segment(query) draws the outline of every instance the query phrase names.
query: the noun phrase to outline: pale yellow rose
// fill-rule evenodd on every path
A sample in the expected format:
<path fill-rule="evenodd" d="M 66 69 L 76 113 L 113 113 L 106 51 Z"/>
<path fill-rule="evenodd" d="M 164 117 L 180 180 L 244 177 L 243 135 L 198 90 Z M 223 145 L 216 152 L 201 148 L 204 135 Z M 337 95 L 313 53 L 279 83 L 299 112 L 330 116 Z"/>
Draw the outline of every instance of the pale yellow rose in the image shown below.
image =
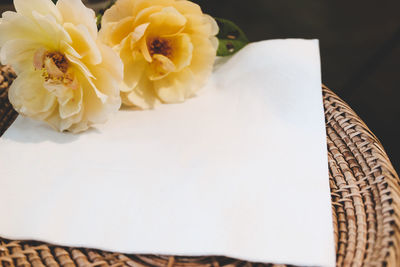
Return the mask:
<path fill-rule="evenodd" d="M 207 15 L 203 14 L 200 8 L 197 4 L 184 0 L 118 0 L 115 5 L 106 11 L 102 20 L 102 27 L 100 31 L 100 39 L 118 52 L 124 64 L 124 83 L 121 87 L 121 93 L 123 104 L 144 108 L 150 108 L 159 102 L 170 103 L 181 102 L 195 94 L 205 82 L 211 73 L 216 54 L 218 42 L 215 36 L 218 32 L 218 27 L 214 19 Z"/>
<path fill-rule="evenodd" d="M 4 12 L 0 21 L 0 31 L 1 63 L 12 65 L 18 76 L 9 89 L 9 100 L 19 113 L 36 119 L 45 121 L 58 130 L 77 132 L 85 130 L 93 124 L 105 122 L 110 113 L 117 111 L 121 104 L 119 89 L 123 73 L 123 65 L 117 54 L 110 48 L 98 41 L 95 15 L 94 11 L 85 7 L 80 0 L 59 0 L 55 6 L 51 0 L 13 0 L 17 12 Z"/>

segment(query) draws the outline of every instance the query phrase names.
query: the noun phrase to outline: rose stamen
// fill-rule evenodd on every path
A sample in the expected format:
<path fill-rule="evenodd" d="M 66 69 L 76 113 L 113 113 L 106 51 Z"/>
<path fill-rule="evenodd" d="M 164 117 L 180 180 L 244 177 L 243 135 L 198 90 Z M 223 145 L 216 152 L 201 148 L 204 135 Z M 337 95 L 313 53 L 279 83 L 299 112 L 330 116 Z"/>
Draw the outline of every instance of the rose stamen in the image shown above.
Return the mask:
<path fill-rule="evenodd" d="M 59 84 L 63 84 L 68 87 L 72 89 L 78 88 L 78 83 L 73 74 L 69 69 L 69 62 L 65 55 L 59 52 L 55 51 L 47 51 L 42 47 L 35 52 L 34 57 L 33 64 L 36 70 L 42 70 L 42 76 L 47 83 Z"/>
<path fill-rule="evenodd" d="M 150 42 L 149 49 L 150 55 L 152 56 L 155 54 L 159 54 L 163 55 L 167 57 L 171 55 L 172 51 L 171 47 L 168 41 L 164 39 L 159 38 L 155 38 Z"/>
<path fill-rule="evenodd" d="M 51 59 L 52 61 L 55 65 L 61 72 L 66 73 L 68 69 L 69 64 L 67 58 L 62 53 L 58 52 L 47 52 L 45 55 L 45 57 Z"/>

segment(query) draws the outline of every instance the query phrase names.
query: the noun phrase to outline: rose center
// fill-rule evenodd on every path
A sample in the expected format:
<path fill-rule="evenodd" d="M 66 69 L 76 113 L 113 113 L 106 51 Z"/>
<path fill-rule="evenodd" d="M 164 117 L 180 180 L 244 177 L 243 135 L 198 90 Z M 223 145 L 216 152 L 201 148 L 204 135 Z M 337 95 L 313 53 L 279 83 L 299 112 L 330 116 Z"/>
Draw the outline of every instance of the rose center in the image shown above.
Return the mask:
<path fill-rule="evenodd" d="M 61 72 L 66 73 L 68 68 L 68 61 L 66 57 L 62 53 L 58 52 L 48 52 L 44 55 L 46 59 L 50 59 Z"/>
<path fill-rule="evenodd" d="M 42 75 L 46 83 L 58 84 L 62 84 L 72 89 L 76 89 L 77 85 L 77 82 L 72 72 L 69 68 L 69 62 L 65 55 L 57 51 L 48 51 L 43 48 L 39 48 L 34 55 L 34 60 L 33 64 L 36 70 L 42 70 Z"/>
<path fill-rule="evenodd" d="M 149 47 L 149 51 L 152 56 L 155 54 L 159 54 L 163 55 L 167 57 L 171 54 L 171 47 L 168 41 L 164 39 L 158 38 L 154 38 L 150 43 Z"/>

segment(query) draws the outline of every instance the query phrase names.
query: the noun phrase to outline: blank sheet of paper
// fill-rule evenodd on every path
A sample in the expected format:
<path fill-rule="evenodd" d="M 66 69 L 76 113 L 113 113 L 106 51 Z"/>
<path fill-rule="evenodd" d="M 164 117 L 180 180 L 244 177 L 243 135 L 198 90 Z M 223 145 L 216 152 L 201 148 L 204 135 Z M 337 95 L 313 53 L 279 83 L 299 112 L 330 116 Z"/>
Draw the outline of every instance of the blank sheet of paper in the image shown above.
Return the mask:
<path fill-rule="evenodd" d="M 42 123 L 20 116 L 0 140 L 0 202 L 2 206 L 0 225 L 0 237 L 16 239 L 35 239 L 68 246 L 81 246 L 128 253 L 172 254 L 177 255 L 223 255 L 252 261 L 321 266 L 334 266 L 335 261 L 322 96 L 318 40 L 273 40 L 250 44 L 230 59 L 220 60 L 211 78 L 198 96 L 181 104 L 163 105 L 147 111 L 120 111 L 105 124 L 78 135 L 57 132 Z"/>

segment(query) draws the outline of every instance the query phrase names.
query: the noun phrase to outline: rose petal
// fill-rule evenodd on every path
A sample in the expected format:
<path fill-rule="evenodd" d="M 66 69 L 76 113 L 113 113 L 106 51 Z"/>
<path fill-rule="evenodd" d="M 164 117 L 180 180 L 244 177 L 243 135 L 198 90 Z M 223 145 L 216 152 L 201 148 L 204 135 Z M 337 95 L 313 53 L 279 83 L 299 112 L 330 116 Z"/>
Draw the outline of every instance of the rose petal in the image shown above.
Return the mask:
<path fill-rule="evenodd" d="M 121 18 L 128 17 L 133 15 L 134 5 L 134 1 L 128 0 L 119 0 L 110 8 L 106 10 L 102 18 L 102 27 L 111 22 L 118 22 Z"/>
<path fill-rule="evenodd" d="M 12 40 L 5 43 L 2 47 L 0 51 L 0 59 L 3 65 L 7 64 L 12 65 L 17 74 L 29 69 L 33 70 L 33 64 L 32 60 L 36 51 L 40 48 L 40 44 L 38 42 L 29 40 L 23 40 L 15 39 L 17 40 Z"/>
<path fill-rule="evenodd" d="M 150 66 L 149 70 L 149 76 L 148 76 L 150 80 L 158 80 L 163 78 L 169 74 L 170 73 L 176 71 L 176 67 L 174 63 L 167 57 L 163 55 L 159 54 L 155 54 L 153 57 L 154 60 Z"/>
<path fill-rule="evenodd" d="M 47 111 L 49 111 L 53 106 L 56 100 L 55 96 L 51 94 L 44 88 L 43 83 L 43 79 L 41 76 L 41 72 L 37 71 L 27 71 L 19 74 L 15 81 L 11 84 L 9 91 L 9 97 L 10 101 L 16 110 L 21 113 L 28 116 L 36 117 Z"/>
<path fill-rule="evenodd" d="M 114 24 L 110 33 L 109 41 L 110 41 L 112 45 L 114 45 L 118 44 L 128 35 L 134 30 L 134 24 L 133 26 L 134 18 L 135 17 L 127 17 L 123 19 Z"/>
<path fill-rule="evenodd" d="M 76 69 L 77 69 L 82 72 L 85 76 L 91 78 L 95 78 L 93 74 L 92 74 L 90 70 L 79 58 L 75 58 L 74 56 L 66 54 L 67 55 L 65 55 L 71 64 L 72 65 L 76 67 Z"/>
<path fill-rule="evenodd" d="M 219 30 L 218 26 L 216 22 L 211 16 L 203 14 L 202 15 L 196 14 L 188 14 L 186 15 L 187 19 L 187 23 L 185 27 L 184 32 L 189 34 L 192 35 L 202 35 L 203 39 L 205 37 L 209 37 L 214 36 L 218 34 Z"/>
<path fill-rule="evenodd" d="M 60 50 L 60 41 L 63 40 L 69 43 L 72 41 L 69 35 L 65 29 L 59 24 L 55 20 L 52 16 L 46 15 L 42 15 L 34 10 L 32 13 L 36 23 L 40 28 L 41 32 L 47 33 L 45 37 L 41 42 L 46 44 L 46 48 L 47 47 L 54 50 Z"/>
<path fill-rule="evenodd" d="M 61 40 L 60 43 L 60 52 L 67 55 L 70 55 L 75 58 L 80 59 L 83 57 L 70 45 L 72 44 L 68 44 L 65 40 Z"/>
<path fill-rule="evenodd" d="M 127 45 L 121 50 L 120 55 L 124 65 L 124 82 L 126 86 L 120 90 L 126 90 L 128 87 L 131 91 L 135 86 L 136 87 L 145 71 L 147 64 L 147 62 L 141 54 L 137 52 L 133 54 Z"/>
<path fill-rule="evenodd" d="M 215 51 L 217 50 L 219 46 L 219 42 L 218 38 L 214 37 L 212 37 L 208 40 L 210 40 L 212 46 Z"/>
<path fill-rule="evenodd" d="M 78 113 L 70 117 L 64 118 L 66 119 L 61 119 L 60 124 L 60 131 L 66 131 L 64 130 L 72 131 L 70 130 L 75 127 L 72 126 L 77 123 L 84 123 L 82 124 L 86 125 L 86 130 L 91 124 L 91 123 L 87 121 L 82 121 L 83 116 L 83 112 L 78 112 Z M 75 129 L 74 131 L 76 131 Z"/>
<path fill-rule="evenodd" d="M 212 17 L 206 14 L 204 16 L 207 21 L 208 19 L 208 23 L 206 24 L 210 25 L 210 35 L 214 36 L 218 34 L 219 30 L 218 24 L 217 24 L 216 20 Z"/>
<path fill-rule="evenodd" d="M 150 0 L 152 1 L 146 0 L 133 0 L 135 1 L 129 0 L 134 3 L 133 8 L 132 10 L 133 14 L 138 14 L 143 10 L 150 7 L 158 6 L 162 8 L 163 7 L 167 7 L 174 6 L 174 4 L 176 0 Z"/>
<path fill-rule="evenodd" d="M 81 82 L 83 90 L 83 103 L 84 109 L 83 120 L 88 121 L 95 124 L 98 123 L 104 123 L 107 119 L 110 113 L 112 113 L 118 110 L 119 106 L 112 101 L 112 97 L 108 97 L 104 99 L 98 98 L 99 89 L 87 80 L 82 77 L 79 79 Z"/>
<path fill-rule="evenodd" d="M 159 12 L 152 14 L 149 18 L 150 25 L 148 31 L 149 31 L 149 35 L 154 36 L 172 35 L 181 32 L 187 21 L 186 17 L 179 13 L 175 8 L 171 7 L 165 7 Z"/>
<path fill-rule="evenodd" d="M 105 68 L 113 77 L 115 79 L 119 81 L 122 81 L 123 77 L 123 72 L 124 66 L 121 59 L 120 58 L 117 53 L 116 53 L 109 47 L 99 42 L 98 43 L 98 47 L 100 50 L 103 61 L 99 64 L 99 67 Z"/>
<path fill-rule="evenodd" d="M 95 12 L 91 9 L 85 7 L 81 0 L 58 0 L 56 5 L 62 16 L 64 23 L 69 22 L 77 26 L 81 24 L 87 28 L 93 39 L 97 39 L 97 32 L 96 19 Z"/>
<path fill-rule="evenodd" d="M 21 14 L 16 13 L 18 12 L 10 11 L 6 11 L 2 13 L 2 19 L 1 17 L 0 22 L 4 22 L 15 19 L 21 16 L 19 15 Z"/>
<path fill-rule="evenodd" d="M 175 71 L 179 71 L 189 65 L 191 62 L 193 51 L 193 46 L 190 39 L 189 35 L 185 34 L 180 34 L 172 37 L 166 38 L 165 38 L 168 42 L 171 47 L 172 54 L 171 54 L 170 58 L 176 67 Z"/>
<path fill-rule="evenodd" d="M 47 51 L 48 50 L 43 47 L 40 47 L 34 52 L 33 63 L 35 70 L 40 70 L 43 68 L 45 55 Z M 26 56 L 25 59 L 28 59 L 29 57 L 30 56 Z"/>
<path fill-rule="evenodd" d="M 71 89 L 66 86 L 62 83 L 58 83 L 46 82 L 43 85 L 43 86 L 46 90 L 57 98 L 58 103 L 62 105 L 69 101 L 73 96 L 74 95 Z"/>
<path fill-rule="evenodd" d="M 216 52 L 215 48 L 210 40 L 196 35 L 191 35 L 191 41 L 194 47 L 194 51 L 203 51 L 200 53 L 193 53 L 191 63 L 189 68 L 191 69 L 193 73 L 196 73 L 197 80 L 205 80 L 211 73 L 216 56 Z"/>
<path fill-rule="evenodd" d="M 176 1 L 174 4 L 175 7 L 182 13 L 187 14 L 191 14 L 202 15 L 202 13 L 201 9 L 199 5 L 190 1 Z"/>
<path fill-rule="evenodd" d="M 48 123 L 56 130 L 60 131 L 61 132 L 67 130 L 71 130 L 72 127 L 73 129 L 75 124 L 79 124 L 81 130 L 85 130 L 89 127 L 89 123 L 86 119 L 82 121 L 83 117 L 83 112 L 81 111 L 78 113 L 72 116 L 65 119 L 60 118 L 59 110 L 58 108 L 53 110 L 53 112 L 44 120 Z M 76 132 L 78 131 L 73 131 Z"/>
<path fill-rule="evenodd" d="M 142 78 L 134 89 L 127 93 L 122 92 L 124 93 L 121 94 L 122 100 L 125 105 L 132 106 L 140 107 L 142 109 L 146 109 L 153 108 L 159 101 L 156 96 L 153 90 L 153 84 L 144 76 L 142 76 Z"/>
<path fill-rule="evenodd" d="M 104 94 L 99 91 L 91 79 L 95 80 L 96 78 L 88 68 L 88 67 L 79 60 L 69 55 L 66 55 L 68 59 L 82 75 L 80 76 L 83 78 L 79 78 L 79 82 L 82 83 L 82 82 L 90 84 L 90 87 L 93 88 L 93 89 L 97 96 L 101 101 L 101 102 L 105 103 L 107 99 L 107 95 Z M 85 88 L 83 84 L 83 88 Z"/>
<path fill-rule="evenodd" d="M 95 65 L 100 63 L 102 60 L 101 54 L 99 49 L 97 46 L 96 42 L 92 37 L 86 27 L 82 25 L 78 25 L 76 26 L 71 23 L 65 23 L 64 26 L 66 30 L 69 34 L 72 40 L 72 46 L 76 52 L 80 55 L 83 60 Z"/>
<path fill-rule="evenodd" d="M 28 17 L 25 17 L 13 12 L 5 12 L 9 14 L 13 13 L 16 15 L 4 17 L 3 18 L 0 24 L 0 47 L 4 45 L 5 42 L 17 39 L 21 39 L 25 40 L 36 41 L 41 43 L 45 43 L 49 41 L 48 33 L 41 30 L 37 23 L 32 19 Z"/>
<path fill-rule="evenodd" d="M 154 5 L 152 6 L 146 7 L 139 11 L 135 17 L 134 25 L 139 25 L 147 23 L 149 23 L 150 19 L 148 18 L 153 14 L 161 11 L 163 7 L 162 6 Z"/>
<path fill-rule="evenodd" d="M 150 23 L 144 23 L 146 24 L 142 24 L 135 28 L 135 29 L 131 34 L 131 43 L 130 45 L 132 49 L 135 47 L 135 43 L 141 39 L 144 35 Z"/>
<path fill-rule="evenodd" d="M 43 15 L 50 15 L 54 17 L 57 21 L 57 22 L 61 22 L 63 20 L 59 11 L 51 0 L 14 0 L 14 5 L 17 12 L 23 16 L 32 17 L 32 15 L 33 11 L 38 12 Z"/>
<path fill-rule="evenodd" d="M 79 133 L 87 130 L 89 127 L 88 123 L 84 121 L 80 121 L 80 119 L 78 119 L 78 123 L 73 124 L 69 129 L 72 133 Z"/>
<path fill-rule="evenodd" d="M 73 97 L 64 103 L 59 105 L 59 109 L 60 117 L 63 119 L 73 116 L 80 112 L 82 108 L 82 95 L 83 95 L 82 91 L 82 87 L 79 87 L 79 88 L 75 90 L 71 90 L 72 94 L 73 92 Z"/>
<path fill-rule="evenodd" d="M 147 40 L 144 38 L 143 38 L 138 42 L 138 46 L 140 51 L 143 55 L 143 56 L 148 62 L 152 62 L 152 56 L 151 56 L 149 51 L 148 48 Z"/>
<path fill-rule="evenodd" d="M 108 108 L 110 113 L 114 113 L 114 112 L 118 111 L 121 105 L 120 90 L 119 91 L 120 84 L 118 80 L 114 79 L 107 69 L 101 67 L 97 67 L 94 71 L 95 74 L 98 79 L 96 79 L 94 83 L 97 89 L 103 93 L 104 94 L 108 96 L 106 104 L 106 105 L 110 107 Z"/>
<path fill-rule="evenodd" d="M 170 75 L 169 75 L 163 79 L 154 81 L 154 89 L 161 100 L 166 103 L 176 103 L 183 102 L 187 98 L 193 96 L 194 92 L 198 87 L 195 80 L 192 72 L 188 68 L 181 71 Z"/>

